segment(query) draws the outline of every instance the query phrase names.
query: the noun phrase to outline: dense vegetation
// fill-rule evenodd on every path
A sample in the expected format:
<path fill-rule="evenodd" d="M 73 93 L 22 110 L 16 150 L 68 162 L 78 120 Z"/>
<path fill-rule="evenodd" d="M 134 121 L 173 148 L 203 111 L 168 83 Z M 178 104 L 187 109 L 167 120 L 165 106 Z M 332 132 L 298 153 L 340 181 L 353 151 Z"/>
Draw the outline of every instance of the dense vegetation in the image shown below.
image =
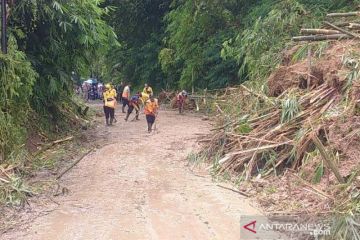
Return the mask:
<path fill-rule="evenodd" d="M 254 1 L 236 0 L 183 0 L 165 1 L 153 0 L 115 1 L 108 0 L 106 4 L 114 6 L 114 11 L 108 19 L 109 24 L 114 27 L 122 46 L 111 51 L 108 63 L 111 67 L 111 79 L 116 82 L 121 80 L 130 81 L 136 84 L 148 82 L 159 88 L 176 88 L 180 87 L 190 89 L 219 88 L 229 85 L 238 84 L 249 79 L 262 80 L 281 60 L 281 53 L 289 44 L 291 36 L 298 33 L 301 26 L 313 27 L 318 26 L 328 11 L 339 11 L 347 8 L 352 9 L 357 5 L 359 1 L 313 0 L 260 0 Z"/>
<path fill-rule="evenodd" d="M 57 1 L 40 0 L 36 1 L 22 0 L 10 6 L 10 14 L 8 20 L 9 55 L 0 54 L 0 71 L 0 99 L 0 160 L 8 159 L 13 151 L 25 141 L 27 129 L 31 127 L 43 127 L 48 130 L 59 131 L 66 127 L 69 110 L 72 106 L 71 96 L 73 92 L 73 83 L 70 77 L 72 71 L 88 75 L 93 61 L 93 57 L 99 50 L 99 46 L 110 46 L 116 43 L 115 35 L 112 30 L 103 19 L 104 15 L 108 12 L 108 8 L 100 8 L 95 0 L 84 1 L 80 0 L 70 1 L 61 0 Z M 37 122 L 40 124 L 29 124 L 29 120 L 33 123 Z"/>
<path fill-rule="evenodd" d="M 249 79 L 261 85 L 262 81 L 281 60 L 281 52 L 289 43 L 290 36 L 296 34 L 301 26 L 317 26 L 326 12 L 355 6 L 359 1 L 316 0 L 285 0 L 281 1 L 267 0 L 248 1 L 242 0 L 146 0 L 118 1 L 112 0 L 100 1 L 92 0 L 60 1 L 40 0 L 36 1 L 22 0 L 10 5 L 9 26 L 9 55 L 1 55 L 0 151 L 2 159 L 6 159 L 13 150 L 24 142 L 29 119 L 38 119 L 42 126 L 54 131 L 66 128 L 66 120 L 72 107 L 71 96 L 74 88 L 70 76 L 72 72 L 85 77 L 92 74 L 112 82 L 128 81 L 138 86 L 147 82 L 159 89 L 184 88 L 190 89 L 219 88 L 240 83 Z"/>

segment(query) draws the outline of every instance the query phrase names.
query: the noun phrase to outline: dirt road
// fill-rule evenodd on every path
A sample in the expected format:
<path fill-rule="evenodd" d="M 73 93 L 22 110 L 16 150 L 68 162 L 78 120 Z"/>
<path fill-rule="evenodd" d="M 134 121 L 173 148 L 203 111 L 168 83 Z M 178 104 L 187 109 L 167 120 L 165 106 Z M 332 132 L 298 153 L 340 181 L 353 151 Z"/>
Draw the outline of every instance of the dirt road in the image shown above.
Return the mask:
<path fill-rule="evenodd" d="M 186 157 L 194 147 L 198 134 L 209 131 L 208 123 L 203 121 L 199 118 L 189 115 L 179 116 L 176 112 L 162 111 L 158 120 L 156 133 L 150 135 L 145 132 L 146 124 L 143 115 L 141 121 L 124 123 L 122 115 L 118 114 L 118 123 L 113 127 L 107 128 L 99 124 L 98 133 L 108 135 L 109 144 L 86 157 L 64 177 L 61 184 L 69 189 L 69 194 L 54 199 L 60 204 L 47 214 L 37 218 L 25 229 L 9 232 L 0 239 L 51 240 L 94 240 L 115 240 L 159 239 L 164 240 L 189 239 L 219 239 L 236 240 L 240 239 L 240 227 L 239 220 L 241 214 L 252 214 L 257 213 L 243 197 L 236 193 L 219 187 L 208 177 L 195 176 L 186 166 Z"/>

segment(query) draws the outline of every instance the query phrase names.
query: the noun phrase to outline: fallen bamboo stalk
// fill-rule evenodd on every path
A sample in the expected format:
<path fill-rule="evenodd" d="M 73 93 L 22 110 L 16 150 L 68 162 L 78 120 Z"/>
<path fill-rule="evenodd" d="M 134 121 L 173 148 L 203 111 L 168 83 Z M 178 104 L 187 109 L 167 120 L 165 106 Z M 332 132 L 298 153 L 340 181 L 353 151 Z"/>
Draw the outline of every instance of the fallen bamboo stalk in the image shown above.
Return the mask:
<path fill-rule="evenodd" d="M 285 142 L 271 145 L 264 146 L 257 148 L 249 149 L 241 151 L 239 151 L 227 154 L 228 156 L 241 155 L 239 154 L 251 153 L 257 151 L 263 151 L 269 149 L 275 148 L 283 145 L 288 145 L 293 143 L 293 141 L 289 141 Z"/>
<path fill-rule="evenodd" d="M 338 34 L 342 33 L 336 30 L 322 29 L 302 29 L 300 30 L 301 34 L 319 34 L 326 35 Z"/>
<path fill-rule="evenodd" d="M 68 136 L 70 137 L 67 137 L 63 139 L 56 140 L 48 144 L 47 144 L 42 148 L 35 153 L 34 156 L 37 156 L 43 152 L 47 150 L 56 145 L 64 142 L 73 140 L 75 138 L 72 136 Z"/>
<path fill-rule="evenodd" d="M 61 143 L 72 140 L 73 139 L 75 138 L 72 136 L 62 139 L 58 140 L 52 142 L 53 145 Z"/>
<path fill-rule="evenodd" d="M 85 153 L 77 160 L 73 163 L 61 173 L 58 175 L 56 179 L 58 180 L 70 170 L 74 167 L 82 160 L 92 152 L 96 149 L 94 148 L 90 150 Z"/>
<path fill-rule="evenodd" d="M 289 172 L 290 174 L 294 176 L 304 185 L 312 189 L 322 195 L 330 199 L 334 200 L 335 199 L 331 196 L 330 196 L 324 192 L 320 190 L 313 186 L 309 183 L 297 175 L 291 172 Z"/>
<path fill-rule="evenodd" d="M 217 186 L 222 188 L 228 190 L 232 191 L 246 197 L 251 197 L 249 195 L 245 193 L 231 188 L 223 186 L 219 184 L 217 184 Z"/>
<path fill-rule="evenodd" d="M 360 12 L 348 12 L 344 13 L 332 13 L 325 15 L 328 17 L 345 17 L 356 16 L 360 16 Z"/>
<path fill-rule="evenodd" d="M 338 40 L 347 39 L 351 39 L 352 37 L 347 34 L 333 34 L 331 35 L 319 35 L 301 36 L 297 36 L 292 38 L 292 40 L 296 42 L 303 41 L 315 41 L 332 40 Z"/>
<path fill-rule="evenodd" d="M 352 37 L 358 39 L 360 39 L 360 36 L 356 34 L 342 28 L 330 23 L 326 21 L 325 20 L 324 24 L 334 29 L 339 31 Z"/>
<path fill-rule="evenodd" d="M 265 95 L 264 94 L 260 94 L 250 89 L 243 85 L 240 85 L 241 88 L 250 93 L 258 97 L 259 98 L 261 98 L 266 101 L 270 103 L 274 106 L 276 105 L 272 100 Z"/>
<path fill-rule="evenodd" d="M 327 165 L 333 172 L 335 176 L 338 180 L 341 183 L 345 183 L 345 181 L 343 177 L 341 175 L 337 167 L 334 163 L 329 155 L 326 151 L 325 147 L 324 146 L 316 135 L 313 133 L 312 135 L 312 139 L 314 143 L 319 150 L 322 157 L 325 161 Z"/>
<path fill-rule="evenodd" d="M 360 29 L 360 24 L 358 23 L 349 23 L 349 28 L 352 29 Z"/>
<path fill-rule="evenodd" d="M 7 183 L 9 183 L 11 182 L 2 178 L 0 178 L 0 181 Z"/>

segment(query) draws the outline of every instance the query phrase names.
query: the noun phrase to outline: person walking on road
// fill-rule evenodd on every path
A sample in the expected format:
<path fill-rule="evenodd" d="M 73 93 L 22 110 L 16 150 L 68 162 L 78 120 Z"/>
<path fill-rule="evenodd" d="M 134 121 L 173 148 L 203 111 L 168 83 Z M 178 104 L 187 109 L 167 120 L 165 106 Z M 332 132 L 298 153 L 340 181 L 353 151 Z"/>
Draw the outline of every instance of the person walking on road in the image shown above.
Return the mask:
<path fill-rule="evenodd" d="M 126 121 L 128 121 L 129 116 L 130 116 L 134 109 L 136 113 L 135 119 L 138 120 L 139 120 L 139 116 L 141 100 L 140 95 L 139 93 L 131 97 L 129 104 L 129 105 L 127 113 L 125 120 Z"/>
<path fill-rule="evenodd" d="M 158 108 L 159 108 L 158 104 L 158 100 L 156 99 L 152 96 L 150 96 L 150 99 L 145 103 L 144 114 L 145 112 L 148 128 L 148 132 L 151 133 L 152 131 L 152 127 L 155 122 L 158 112 Z"/>
<path fill-rule="evenodd" d="M 150 96 L 153 96 L 153 90 L 146 82 L 144 89 L 143 88 L 143 93 L 144 93 Z"/>
<path fill-rule="evenodd" d="M 105 85 L 105 90 L 103 93 L 103 97 L 104 107 L 103 107 L 105 115 L 106 123 L 107 127 L 108 126 L 112 125 L 115 118 L 115 114 L 116 98 L 117 94 L 115 89 L 111 87 L 110 83 Z"/>
<path fill-rule="evenodd" d="M 126 85 L 123 91 L 122 96 L 122 105 L 123 103 L 122 109 L 122 113 L 125 113 L 125 107 L 128 106 L 129 108 L 129 104 L 131 95 L 130 96 L 131 92 L 131 84 L 129 83 L 130 84 Z"/>

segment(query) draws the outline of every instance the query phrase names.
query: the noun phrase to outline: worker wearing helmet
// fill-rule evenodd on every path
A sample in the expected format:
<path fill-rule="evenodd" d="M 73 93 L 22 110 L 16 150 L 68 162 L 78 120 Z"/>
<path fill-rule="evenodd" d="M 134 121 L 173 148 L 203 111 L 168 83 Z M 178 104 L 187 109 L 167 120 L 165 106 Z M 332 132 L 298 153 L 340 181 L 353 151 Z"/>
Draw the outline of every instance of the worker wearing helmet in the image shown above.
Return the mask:
<path fill-rule="evenodd" d="M 116 100 L 117 94 L 115 89 L 109 84 L 105 84 L 105 90 L 103 94 L 104 107 L 104 111 L 106 120 L 106 124 L 107 126 L 112 125 L 115 118 L 115 110 Z"/>
<path fill-rule="evenodd" d="M 153 89 L 146 83 L 143 90 L 143 93 L 149 95 L 149 96 L 153 96 Z"/>

